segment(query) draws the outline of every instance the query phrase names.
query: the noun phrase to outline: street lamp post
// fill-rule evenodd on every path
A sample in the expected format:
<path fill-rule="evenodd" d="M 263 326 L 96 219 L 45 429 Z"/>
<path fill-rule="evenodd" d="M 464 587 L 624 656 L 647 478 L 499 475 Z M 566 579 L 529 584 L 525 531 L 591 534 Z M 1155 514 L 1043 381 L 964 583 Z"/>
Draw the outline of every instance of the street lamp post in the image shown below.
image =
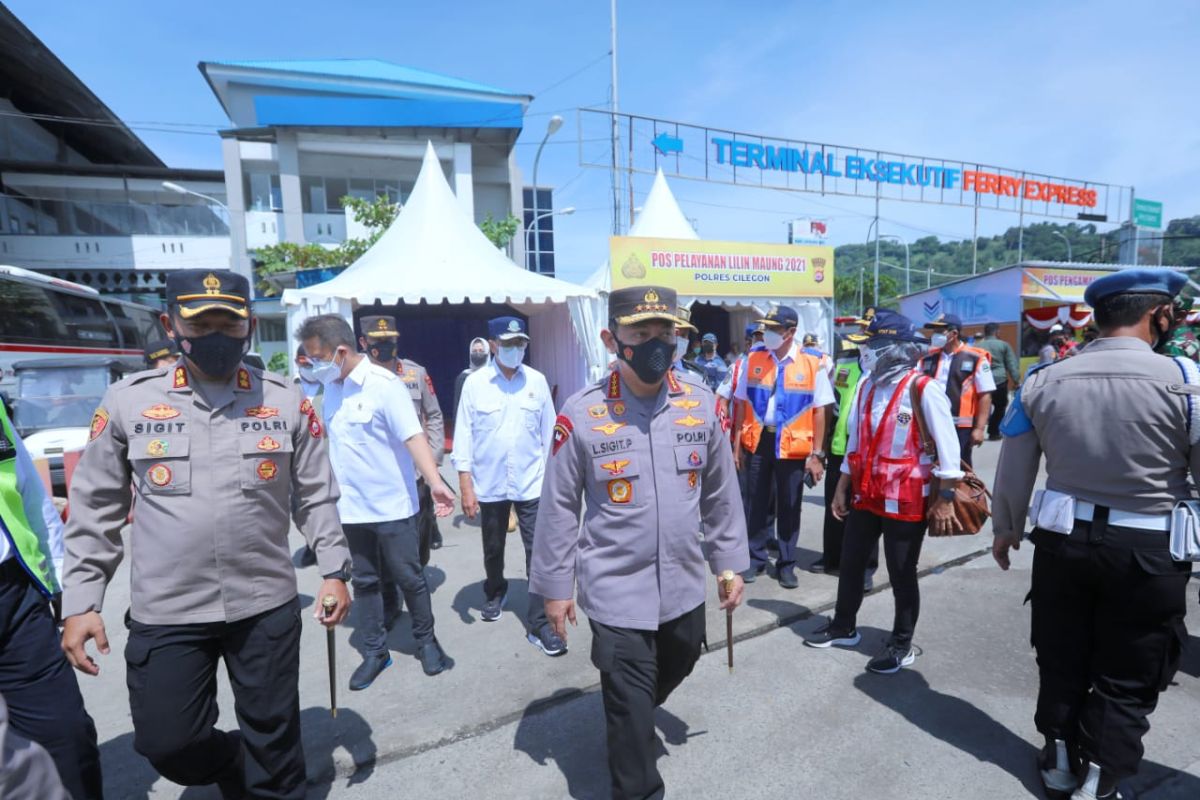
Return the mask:
<path fill-rule="evenodd" d="M 896 235 L 882 235 L 877 238 L 893 240 L 903 244 L 905 251 L 905 295 L 911 293 L 910 280 L 910 251 L 907 241 Z"/>
<path fill-rule="evenodd" d="M 165 189 L 174 193 L 195 196 L 206 200 L 222 208 L 229 217 L 230 209 L 225 203 L 209 195 L 192 190 L 170 181 L 162 181 L 161 186 Z"/>
<path fill-rule="evenodd" d="M 538 169 L 542 151 L 548 139 L 561 128 L 563 121 L 562 116 L 556 114 L 551 117 L 548 123 L 546 132 L 536 151 L 533 169 L 533 210 L 534 218 L 532 227 L 535 234 L 535 241 L 540 245 L 536 237 L 539 232 L 537 225 L 539 218 L 539 210 L 538 195 L 539 191 L 538 180 Z M 534 251 L 535 259 L 535 271 L 540 272 L 540 247 Z"/>
<path fill-rule="evenodd" d="M 541 219 L 552 216 L 559 215 L 564 216 L 574 214 L 577 208 L 570 206 L 556 211 L 549 211 L 535 217 L 533 221 L 532 229 L 527 232 L 527 247 L 528 245 L 528 234 L 532 232 L 536 232 L 537 224 Z M 535 258 L 537 270 L 540 275 L 540 240 L 538 243 L 539 249 L 535 250 Z"/>
<path fill-rule="evenodd" d="M 1052 231 L 1053 234 L 1063 240 L 1066 245 L 1067 251 L 1067 262 L 1073 262 L 1071 244 L 1068 238 L 1060 231 Z"/>

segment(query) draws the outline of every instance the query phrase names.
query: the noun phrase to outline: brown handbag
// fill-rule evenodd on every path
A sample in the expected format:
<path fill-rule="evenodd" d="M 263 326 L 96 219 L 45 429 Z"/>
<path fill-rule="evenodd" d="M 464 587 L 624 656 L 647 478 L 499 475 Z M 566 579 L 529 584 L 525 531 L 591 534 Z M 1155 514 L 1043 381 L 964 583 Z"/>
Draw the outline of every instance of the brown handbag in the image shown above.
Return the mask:
<path fill-rule="evenodd" d="M 979 532 L 991 514 L 989 503 L 991 495 L 984 483 L 964 460 L 961 464 L 965 474 L 958 482 L 954 490 L 953 509 L 960 528 L 948 535 L 973 535 Z M 936 466 L 938 463 L 936 445 L 929 433 L 921 403 L 920 379 L 915 377 L 910 384 L 911 402 L 923 450 Z M 927 511 L 938 496 L 940 481 L 938 477 L 932 475 L 927 502 Z M 930 536 L 943 536 L 947 534 L 934 534 L 931 528 Z"/>

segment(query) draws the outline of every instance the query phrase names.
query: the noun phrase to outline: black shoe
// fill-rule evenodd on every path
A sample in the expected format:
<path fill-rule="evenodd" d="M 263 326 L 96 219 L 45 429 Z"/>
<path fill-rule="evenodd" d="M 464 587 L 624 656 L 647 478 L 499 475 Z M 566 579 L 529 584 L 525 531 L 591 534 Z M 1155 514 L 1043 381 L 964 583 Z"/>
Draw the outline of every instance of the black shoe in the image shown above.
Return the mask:
<path fill-rule="evenodd" d="M 368 688 L 376 679 L 383 670 L 392 665 L 392 660 L 389 654 L 381 654 L 379 655 L 368 655 L 354 672 L 351 677 L 349 687 L 351 691 L 359 691 Z"/>
<path fill-rule="evenodd" d="M 568 650 L 565 643 L 553 630 L 549 624 L 545 624 L 536 632 L 530 632 L 527 636 L 527 640 L 542 651 L 545 655 L 553 657 L 564 655 Z"/>
<path fill-rule="evenodd" d="M 795 572 L 795 568 L 791 566 L 787 566 L 778 570 L 778 581 L 781 587 L 788 589 L 794 589 L 798 587 L 799 583 Z"/>
<path fill-rule="evenodd" d="M 763 574 L 766 570 L 766 566 L 765 565 L 758 567 L 751 567 L 740 574 L 746 584 L 754 583 L 759 575 Z"/>
<path fill-rule="evenodd" d="M 507 591 L 504 594 L 487 600 L 484 605 L 481 614 L 482 621 L 494 622 L 500 618 L 507 601 Z"/>
<path fill-rule="evenodd" d="M 1046 744 L 1038 757 L 1038 767 L 1047 797 L 1051 800 L 1068 800 L 1072 792 L 1079 787 L 1079 782 L 1075 774 L 1074 764 L 1066 741 L 1047 738 Z"/>
<path fill-rule="evenodd" d="M 427 676 L 434 676 L 444 671 L 450 667 L 449 660 L 435 638 L 428 643 L 420 646 L 417 655 Z"/>
<path fill-rule="evenodd" d="M 442 534 L 438 531 L 433 536 L 430 543 L 430 549 L 434 550 L 441 549 L 444 543 Z"/>
<path fill-rule="evenodd" d="M 808 566 L 807 570 L 811 573 L 818 574 L 822 574 L 826 572 L 826 563 L 824 557 L 821 557 Z"/>
<path fill-rule="evenodd" d="M 803 643 L 807 646 L 822 649 L 834 646 L 849 648 L 857 646 L 861 640 L 861 635 L 855 630 L 847 632 L 834 629 L 831 622 L 804 639 Z"/>
<path fill-rule="evenodd" d="M 870 661 L 867 666 L 868 670 L 878 674 L 894 674 L 904 667 L 909 666 L 915 662 L 916 650 L 913 646 L 903 647 L 898 647 L 893 644 L 889 643 L 881 654 Z"/>

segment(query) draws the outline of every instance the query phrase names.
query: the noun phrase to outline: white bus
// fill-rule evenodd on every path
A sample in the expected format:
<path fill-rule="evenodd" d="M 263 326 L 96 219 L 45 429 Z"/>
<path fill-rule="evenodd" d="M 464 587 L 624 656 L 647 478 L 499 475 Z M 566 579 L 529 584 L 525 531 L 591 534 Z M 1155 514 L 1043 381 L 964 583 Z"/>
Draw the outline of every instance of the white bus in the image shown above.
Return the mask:
<path fill-rule="evenodd" d="M 13 389 L 13 364 L 22 360 L 67 357 L 76 362 L 93 358 L 99 363 L 117 359 L 134 369 L 144 364 L 144 349 L 148 342 L 165 337 L 155 308 L 101 296 L 95 289 L 16 267 L 0 265 L 0 390 L 11 393 Z"/>

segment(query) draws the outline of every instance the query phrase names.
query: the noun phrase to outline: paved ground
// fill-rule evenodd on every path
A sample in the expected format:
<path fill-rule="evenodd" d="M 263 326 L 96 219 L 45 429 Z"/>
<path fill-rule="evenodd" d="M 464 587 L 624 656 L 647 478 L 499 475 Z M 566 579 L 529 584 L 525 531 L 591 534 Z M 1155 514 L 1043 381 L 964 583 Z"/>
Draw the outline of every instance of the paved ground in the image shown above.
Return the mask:
<path fill-rule="evenodd" d="M 792 789 L 817 798 L 908 796 L 936 798 L 1000 798 L 1030 796 L 1037 779 L 1030 766 L 1036 674 L 1028 641 L 1028 610 L 1020 604 L 1028 585 L 1028 548 L 1010 573 L 1000 573 L 988 557 L 972 559 L 991 542 L 987 531 L 978 536 L 928 541 L 922 559 L 923 614 L 916 641 L 926 650 L 913 669 L 891 678 L 865 674 L 862 668 L 890 625 L 892 604 L 887 589 L 868 598 L 860 621 L 867 633 L 860 652 L 820 652 L 801 647 L 799 635 L 815 627 L 835 597 L 836 579 L 803 573 L 799 589 L 788 592 L 767 578 L 749 587 L 747 604 L 735 614 L 738 667 L 731 677 L 715 640 L 724 640 L 724 618 L 710 610 L 709 630 L 715 649 L 660 713 L 665 756 L 659 761 L 672 796 L 698 796 L 716 789 L 728 797 L 775 796 Z M 572 631 L 570 654 L 549 660 L 524 641 L 520 618 L 526 604 L 524 580 L 513 580 L 509 613 L 492 625 L 480 621 L 482 567 L 478 529 L 457 516 L 442 522 L 447 542 L 429 567 L 439 639 L 457 663 L 451 672 L 427 679 L 415 661 L 406 616 L 391 635 L 396 663 L 368 692 L 350 694 L 344 684 L 358 661 L 353 626 L 337 632 L 341 710 L 337 721 L 329 719 L 324 634 L 315 622 L 307 625 L 302 645 L 301 698 L 312 798 L 435 797 L 593 798 L 607 796 L 603 724 L 586 623 Z M 114 798 L 216 798 L 211 789 L 184 790 L 163 780 L 132 750 L 120 622 L 128 598 L 126 569 L 119 571 L 105 611 L 114 648 L 97 679 L 80 678 L 85 697 L 99 729 L 108 795 Z M 1164 697 L 1147 740 L 1147 766 L 1138 780 L 1152 800 L 1200 797 L 1200 741 L 1195 736 L 1200 698 L 1200 640 L 1193 636 L 1193 648 L 1175 686 Z M 800 541 L 810 561 L 819 547 L 822 508 L 818 497 L 807 503 Z M 312 569 L 301 571 L 300 588 L 309 609 L 319 580 Z M 521 540 L 513 535 L 508 549 L 511 576 L 521 575 Z M 989 478 L 997 447 L 989 443 L 977 459 Z M 221 706 L 230 725 L 232 700 L 222 675 Z"/>

